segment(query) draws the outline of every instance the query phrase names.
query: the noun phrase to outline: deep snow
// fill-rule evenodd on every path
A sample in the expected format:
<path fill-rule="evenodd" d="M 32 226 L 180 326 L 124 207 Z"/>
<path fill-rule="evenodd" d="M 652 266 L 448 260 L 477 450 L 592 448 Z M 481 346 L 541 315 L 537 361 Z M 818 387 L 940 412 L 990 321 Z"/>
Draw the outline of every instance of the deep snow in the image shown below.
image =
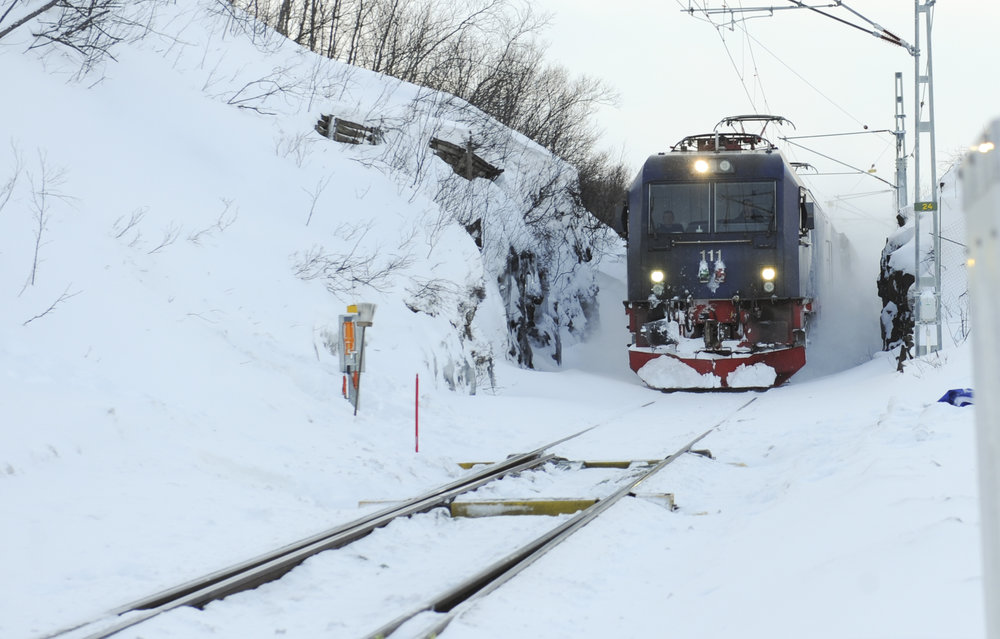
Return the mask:
<path fill-rule="evenodd" d="M 873 315 L 827 321 L 814 334 L 807 369 L 785 387 L 758 394 L 660 393 L 648 390 L 626 366 L 621 249 L 600 264 L 600 320 L 585 343 L 567 344 L 562 368 L 540 358 L 538 371 L 522 370 L 504 360 L 506 333 L 502 305 L 473 242 L 457 224 L 439 224 L 437 204 L 357 149 L 339 147 L 310 131 L 321 108 L 305 88 L 270 116 L 226 104 L 228 92 L 282 64 L 305 82 L 340 81 L 340 102 L 362 112 L 409 99 L 413 89 L 276 45 L 266 55 L 204 12 L 210 1 L 164 9 L 162 32 L 184 33 L 177 42 L 151 38 L 123 49 L 98 81 L 72 82 L 73 60 L 5 40 L 0 50 L 5 88 L 0 115 L 9 144 L 0 154 L 0 186 L 21 167 L 10 201 L 0 211 L 0 507 L 3 513 L 1 637 L 36 637 L 361 515 L 359 500 L 408 497 L 463 474 L 458 462 L 495 460 L 596 424 L 595 430 L 557 450 L 570 459 L 648 459 L 662 457 L 721 420 L 704 444 L 716 459 L 688 455 L 656 477 L 648 490 L 676 495 L 675 513 L 647 500 L 628 500 L 452 623 L 447 637 L 506 637 L 519 631 L 551 637 L 663 635 L 686 637 L 983 637 L 972 410 L 936 402 L 947 389 L 972 386 L 969 345 L 963 342 L 897 371 L 894 355 L 871 351 L 878 338 L 874 275 L 860 292 L 872 296 Z M 436 514 L 391 526 L 345 551 L 319 556 L 275 583 L 199 610 L 180 609 L 122 637 L 355 637 L 416 602 L 381 598 L 389 578 L 442 580 L 482 552 L 478 544 L 447 548 L 457 565 L 427 561 L 436 540 L 453 523 Z M 474 330 L 496 355 L 495 380 L 482 380 L 475 395 L 451 390 L 441 371 L 459 348 L 448 314 L 415 313 L 404 304 L 408 284 L 431 275 L 457 284 L 486 283 Z M 295 276 L 296 263 L 316 245 L 336 246 L 348 231 L 355 228 L 360 252 L 382 260 L 402 246 L 419 246 L 409 267 L 380 291 L 360 286 L 337 293 Z M 340 395 L 341 376 L 326 343 L 347 303 L 379 303 L 368 340 L 358 416 Z M 528 535 L 546 522 L 530 518 L 461 522 L 487 540 Z M 46 211 L 34 283 L 30 285 L 39 209 Z M 415 452 L 414 383 L 420 375 L 420 453 Z M 140 222 L 121 233 L 136 211 Z"/>

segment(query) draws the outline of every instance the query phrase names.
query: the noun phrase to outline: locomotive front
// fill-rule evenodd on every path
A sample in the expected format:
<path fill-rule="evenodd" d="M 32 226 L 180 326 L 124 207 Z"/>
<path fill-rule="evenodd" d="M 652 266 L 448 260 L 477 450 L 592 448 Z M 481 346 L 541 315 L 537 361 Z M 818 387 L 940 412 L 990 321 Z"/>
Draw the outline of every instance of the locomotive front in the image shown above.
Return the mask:
<path fill-rule="evenodd" d="M 813 206 L 808 191 L 801 186 L 791 166 L 774 146 L 756 134 L 712 134 L 686 138 L 668 153 L 650 157 L 631 186 L 628 205 L 628 299 L 625 304 L 633 340 L 629 349 L 630 365 L 649 386 L 665 390 L 703 388 L 765 388 L 783 383 L 805 364 L 805 320 L 811 306 L 809 268 Z"/>

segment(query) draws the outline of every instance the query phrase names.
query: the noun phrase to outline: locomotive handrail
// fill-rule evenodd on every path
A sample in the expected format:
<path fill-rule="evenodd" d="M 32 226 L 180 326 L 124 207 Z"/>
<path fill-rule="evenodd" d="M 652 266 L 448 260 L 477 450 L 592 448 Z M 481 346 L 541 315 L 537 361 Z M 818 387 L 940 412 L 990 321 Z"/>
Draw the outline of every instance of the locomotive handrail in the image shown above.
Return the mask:
<path fill-rule="evenodd" d="M 671 242 L 671 246 L 678 245 L 715 244 L 753 244 L 753 239 L 719 239 L 717 240 L 713 239 L 711 240 L 674 240 Z"/>
<path fill-rule="evenodd" d="M 696 152 L 749 151 L 761 149 L 766 150 L 778 149 L 774 143 L 759 135 L 751 133 L 743 133 L 739 132 L 727 133 L 714 132 L 712 133 L 687 136 L 677 143 L 670 147 L 672 152 Z"/>

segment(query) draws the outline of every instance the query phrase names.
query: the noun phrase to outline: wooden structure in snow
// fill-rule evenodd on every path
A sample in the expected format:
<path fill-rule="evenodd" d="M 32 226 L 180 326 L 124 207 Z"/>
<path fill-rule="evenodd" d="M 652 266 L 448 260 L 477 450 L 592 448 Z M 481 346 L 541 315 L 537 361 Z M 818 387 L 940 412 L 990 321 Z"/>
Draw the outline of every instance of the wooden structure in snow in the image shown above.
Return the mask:
<path fill-rule="evenodd" d="M 470 180 L 480 177 L 493 181 L 503 173 L 503 169 L 495 167 L 474 153 L 476 146 L 472 143 L 471 139 L 463 146 L 433 137 L 430 142 L 430 146 L 435 154 L 451 166 L 455 173 Z"/>
<path fill-rule="evenodd" d="M 363 125 L 329 115 L 322 115 L 315 126 L 315 130 L 325 137 L 339 142 L 351 144 L 365 144 L 376 145 L 382 142 L 383 132 L 379 127 Z"/>

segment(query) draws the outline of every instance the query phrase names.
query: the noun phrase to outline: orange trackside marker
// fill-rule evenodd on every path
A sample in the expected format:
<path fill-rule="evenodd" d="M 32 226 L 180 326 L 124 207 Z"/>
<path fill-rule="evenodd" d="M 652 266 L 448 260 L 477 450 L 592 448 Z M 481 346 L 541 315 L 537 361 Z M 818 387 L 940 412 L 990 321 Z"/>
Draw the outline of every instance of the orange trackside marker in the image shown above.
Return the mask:
<path fill-rule="evenodd" d="M 347 395 L 347 377 L 345 374 L 342 378 L 342 394 L 346 399 Z"/>
<path fill-rule="evenodd" d="M 344 347 L 345 353 L 351 353 L 355 352 L 355 324 L 351 321 L 344 322 Z"/>

